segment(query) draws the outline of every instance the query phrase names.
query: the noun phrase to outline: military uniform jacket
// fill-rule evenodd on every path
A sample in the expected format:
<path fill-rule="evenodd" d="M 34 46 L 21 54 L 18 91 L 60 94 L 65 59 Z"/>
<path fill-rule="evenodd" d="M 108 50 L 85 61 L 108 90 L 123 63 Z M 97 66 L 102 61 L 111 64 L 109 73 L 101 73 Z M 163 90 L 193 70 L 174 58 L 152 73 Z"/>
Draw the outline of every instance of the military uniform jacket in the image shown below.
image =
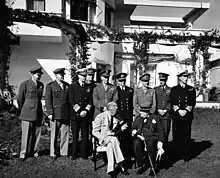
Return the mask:
<path fill-rule="evenodd" d="M 196 103 L 196 95 L 195 88 L 191 86 L 187 85 L 183 88 L 179 85 L 172 87 L 171 90 L 171 103 L 172 107 L 175 106 L 177 106 L 179 109 L 184 110 L 189 106 L 192 106 L 192 111 L 187 113 L 184 117 L 180 116 L 178 112 L 173 112 L 173 119 L 183 119 L 192 120 L 193 118 L 193 108 L 195 107 Z"/>
<path fill-rule="evenodd" d="M 166 119 L 170 118 L 170 114 L 172 109 L 171 108 L 171 103 L 170 96 L 171 88 L 166 85 L 164 91 L 161 86 L 155 87 L 156 99 L 156 113 L 159 114 L 157 111 L 160 109 L 165 110 L 167 110 L 167 113 L 166 114 L 162 116 L 160 114 L 160 118 L 165 119 Z"/>
<path fill-rule="evenodd" d="M 118 93 L 118 98 L 117 103 L 120 117 L 124 120 L 128 122 L 130 123 L 128 124 L 131 124 L 133 120 L 133 100 L 134 90 L 131 88 L 127 86 L 125 86 L 125 90 L 122 90 L 119 86 L 117 87 Z"/>
<path fill-rule="evenodd" d="M 77 120 L 78 116 L 78 112 L 82 111 L 83 110 L 88 110 L 85 108 L 91 108 L 92 102 L 92 90 L 91 86 L 85 83 L 83 88 L 78 81 L 69 86 L 68 94 L 70 109 L 70 116 L 72 120 Z M 77 103 L 80 107 L 79 111 L 75 112 L 75 110 L 73 108 Z"/>
<path fill-rule="evenodd" d="M 133 104 L 134 106 L 135 114 L 136 116 L 140 115 L 140 109 L 143 108 L 141 107 L 148 108 L 150 113 L 153 114 L 155 113 L 156 109 L 156 97 L 155 90 L 149 87 L 148 88 L 145 92 L 143 88 L 144 87 L 139 87 L 141 88 L 136 88 L 134 92 Z"/>
<path fill-rule="evenodd" d="M 137 135 L 143 135 L 147 142 L 147 139 L 158 139 L 158 141 L 164 142 L 164 140 L 165 134 L 162 126 L 160 122 L 159 118 L 154 115 L 151 116 L 146 119 L 146 120 L 140 117 L 137 117 L 134 121 L 132 127 L 132 131 L 135 130 L 137 130 Z M 145 120 L 146 122 L 143 121 Z"/>
<path fill-rule="evenodd" d="M 94 116 L 95 118 L 100 112 L 101 114 L 101 107 L 106 107 L 107 103 L 113 101 L 117 103 L 118 98 L 118 94 L 117 87 L 109 83 L 108 82 L 107 87 L 106 91 L 102 83 L 100 83 L 94 88 L 93 97 L 93 103 L 95 107 L 95 111 Z"/>
<path fill-rule="evenodd" d="M 62 84 L 63 84 L 63 88 L 59 85 L 57 81 L 52 81 L 46 86 L 45 101 L 46 105 L 46 109 L 47 115 L 53 115 L 53 119 L 57 120 L 62 119 L 69 119 L 69 106 L 68 102 L 67 93 L 69 86 L 69 84 L 68 83 L 63 81 Z"/>
<path fill-rule="evenodd" d="M 22 83 L 21 83 L 17 97 L 17 101 L 19 109 L 21 110 L 20 117 L 21 120 L 32 121 L 41 121 L 43 116 L 42 104 L 41 101 L 43 93 L 44 86 L 42 82 L 39 81 L 38 80 L 36 85 L 32 79 L 30 79 L 26 81 Z"/>

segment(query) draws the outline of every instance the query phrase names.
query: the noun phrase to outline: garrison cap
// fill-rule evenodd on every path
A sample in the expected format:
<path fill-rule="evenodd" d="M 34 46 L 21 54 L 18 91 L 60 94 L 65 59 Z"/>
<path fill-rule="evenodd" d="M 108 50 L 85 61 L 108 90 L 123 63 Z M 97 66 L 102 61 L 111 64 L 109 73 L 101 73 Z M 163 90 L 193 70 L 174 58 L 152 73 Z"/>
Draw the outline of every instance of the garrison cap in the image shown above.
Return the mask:
<path fill-rule="evenodd" d="M 56 74 L 65 74 L 65 68 L 58 68 L 54 70 L 53 73 Z"/>
<path fill-rule="evenodd" d="M 189 70 L 183 70 L 185 71 L 180 71 L 177 75 L 178 77 L 185 76 L 187 77 L 191 74 L 187 71 Z"/>
<path fill-rule="evenodd" d="M 94 75 L 96 71 L 96 69 L 92 68 L 88 68 L 87 71 L 87 75 Z"/>
<path fill-rule="evenodd" d="M 149 81 L 150 79 L 150 74 L 148 73 L 144 73 L 143 75 L 139 77 L 139 80 L 144 81 Z"/>
<path fill-rule="evenodd" d="M 120 81 L 125 80 L 127 75 L 126 73 L 119 73 L 116 75 L 116 79 Z"/>
<path fill-rule="evenodd" d="M 86 76 L 87 74 L 86 68 L 83 68 L 79 69 L 76 71 L 77 75 L 79 75 Z"/>
<path fill-rule="evenodd" d="M 99 74 L 104 77 L 110 77 L 111 70 L 102 70 Z"/>
<path fill-rule="evenodd" d="M 159 74 L 159 80 L 167 80 L 168 76 L 170 75 L 166 73 L 161 72 L 157 74 Z"/>
<path fill-rule="evenodd" d="M 30 73 L 34 74 L 38 73 L 43 74 L 42 69 L 42 67 L 36 67 L 38 68 L 34 68 L 29 71 Z"/>

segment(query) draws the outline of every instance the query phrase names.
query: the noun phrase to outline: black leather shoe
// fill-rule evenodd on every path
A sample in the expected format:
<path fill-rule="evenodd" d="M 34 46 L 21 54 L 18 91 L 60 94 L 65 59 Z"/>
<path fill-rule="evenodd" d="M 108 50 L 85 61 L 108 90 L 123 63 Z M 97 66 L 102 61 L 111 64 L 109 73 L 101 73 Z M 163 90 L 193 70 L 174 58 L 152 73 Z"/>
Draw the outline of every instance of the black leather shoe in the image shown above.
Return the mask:
<path fill-rule="evenodd" d="M 124 175 L 129 175 L 129 173 L 125 168 L 121 166 L 121 173 Z"/>
<path fill-rule="evenodd" d="M 117 178 L 115 171 L 112 171 L 107 174 L 109 174 L 111 178 Z"/>
<path fill-rule="evenodd" d="M 136 174 L 140 175 L 144 173 L 146 169 L 145 168 L 144 166 L 143 166 L 139 168 Z"/>

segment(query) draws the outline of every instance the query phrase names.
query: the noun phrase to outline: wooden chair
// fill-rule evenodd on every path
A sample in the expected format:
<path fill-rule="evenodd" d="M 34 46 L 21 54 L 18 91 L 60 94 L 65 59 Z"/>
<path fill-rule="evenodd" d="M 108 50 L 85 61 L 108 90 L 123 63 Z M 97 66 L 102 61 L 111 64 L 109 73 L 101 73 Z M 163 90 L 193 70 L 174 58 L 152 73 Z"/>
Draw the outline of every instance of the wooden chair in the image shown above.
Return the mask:
<path fill-rule="evenodd" d="M 99 139 L 93 136 L 92 138 L 93 146 L 93 152 L 92 157 L 93 157 L 92 159 L 94 163 L 94 171 L 98 170 L 97 169 L 97 161 L 101 158 L 104 162 L 105 166 L 107 163 L 107 154 L 106 156 L 107 147 L 105 146 L 100 145 L 98 140 Z"/>

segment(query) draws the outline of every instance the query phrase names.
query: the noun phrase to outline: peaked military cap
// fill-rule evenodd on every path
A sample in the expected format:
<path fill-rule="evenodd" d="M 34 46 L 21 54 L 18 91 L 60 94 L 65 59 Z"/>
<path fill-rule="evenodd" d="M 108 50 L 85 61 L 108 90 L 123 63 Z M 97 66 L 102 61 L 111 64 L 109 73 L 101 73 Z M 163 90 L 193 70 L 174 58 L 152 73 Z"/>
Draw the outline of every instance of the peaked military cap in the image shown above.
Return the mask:
<path fill-rule="evenodd" d="M 127 75 L 126 73 L 119 73 L 116 75 L 116 79 L 120 81 L 123 80 L 125 80 Z"/>
<path fill-rule="evenodd" d="M 42 69 L 42 67 L 36 67 L 38 68 L 34 68 L 30 70 L 30 73 L 34 74 L 38 73 L 43 74 Z"/>
<path fill-rule="evenodd" d="M 158 72 L 159 76 L 159 80 L 166 80 L 168 78 L 169 74 L 160 72 L 159 74 Z"/>
<path fill-rule="evenodd" d="M 86 76 L 87 74 L 86 68 L 80 68 L 82 69 L 79 69 L 75 72 L 79 75 Z"/>
<path fill-rule="evenodd" d="M 58 68 L 54 70 L 53 73 L 56 74 L 65 74 L 65 68 Z"/>
<path fill-rule="evenodd" d="M 179 73 L 177 75 L 178 77 L 185 76 L 187 77 L 191 74 L 187 71 L 189 70 L 185 70 L 183 71 L 179 71 Z"/>
<path fill-rule="evenodd" d="M 92 68 L 88 68 L 87 71 L 87 75 L 94 75 L 96 71 L 96 69 Z"/>
<path fill-rule="evenodd" d="M 145 73 L 141 76 L 140 76 L 139 80 L 144 81 L 149 81 L 150 79 L 150 74 L 149 73 Z"/>
<path fill-rule="evenodd" d="M 102 70 L 99 74 L 104 77 L 109 77 L 111 72 L 111 70 Z"/>

